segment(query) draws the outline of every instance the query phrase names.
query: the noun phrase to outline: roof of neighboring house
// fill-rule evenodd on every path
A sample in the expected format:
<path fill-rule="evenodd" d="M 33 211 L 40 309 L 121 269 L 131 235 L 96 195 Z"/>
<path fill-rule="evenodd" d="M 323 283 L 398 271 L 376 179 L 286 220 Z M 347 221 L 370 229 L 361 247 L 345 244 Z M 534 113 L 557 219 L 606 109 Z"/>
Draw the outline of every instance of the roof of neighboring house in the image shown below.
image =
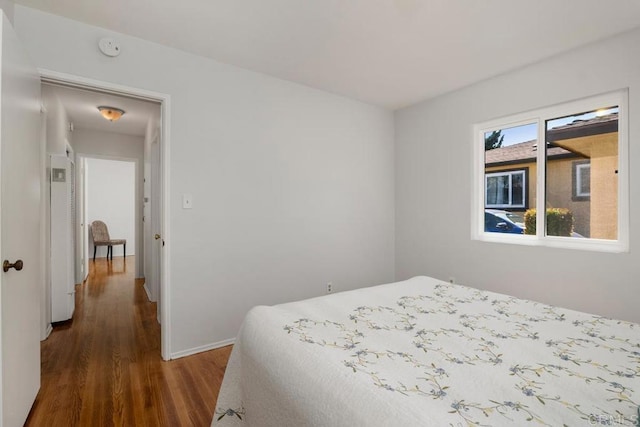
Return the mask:
<path fill-rule="evenodd" d="M 551 129 L 547 132 L 547 141 L 555 141 L 605 133 L 617 132 L 618 128 L 618 112 L 586 120 L 581 120 L 577 119 L 572 122 L 562 126 L 558 126 Z"/>
<path fill-rule="evenodd" d="M 485 151 L 485 166 L 491 166 L 503 165 L 513 163 L 532 162 L 536 160 L 537 152 L 537 140 L 533 140 L 491 150 Z M 575 155 L 569 151 L 559 147 L 550 147 L 548 150 L 548 155 L 550 158 L 567 157 Z"/>
<path fill-rule="evenodd" d="M 550 129 L 547 133 L 548 149 L 547 154 L 550 159 L 555 159 L 571 157 L 584 157 L 583 154 L 565 149 L 555 145 L 550 142 L 561 141 L 586 136 L 613 132 L 617 132 L 618 128 L 618 112 L 606 115 L 586 120 L 575 120 L 570 123 Z M 533 162 L 536 160 L 537 140 L 533 140 L 494 149 L 485 152 L 485 166 L 499 166 L 527 162 Z"/>

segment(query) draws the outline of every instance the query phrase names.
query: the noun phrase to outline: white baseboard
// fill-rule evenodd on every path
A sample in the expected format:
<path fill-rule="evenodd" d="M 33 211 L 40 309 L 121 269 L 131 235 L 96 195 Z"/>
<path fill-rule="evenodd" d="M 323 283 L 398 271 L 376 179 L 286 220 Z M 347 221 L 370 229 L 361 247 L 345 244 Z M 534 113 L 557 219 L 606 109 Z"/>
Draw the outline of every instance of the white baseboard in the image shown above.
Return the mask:
<path fill-rule="evenodd" d="M 180 358 L 203 352 L 231 345 L 235 343 L 235 338 L 225 340 L 214 343 L 201 346 L 173 353 L 172 353 L 170 358 L 171 360 Z"/>
<path fill-rule="evenodd" d="M 143 288 L 145 291 L 149 301 L 154 302 L 156 302 L 152 300 L 152 299 L 150 291 L 147 286 L 147 284 L 146 282 L 143 286 Z"/>
<path fill-rule="evenodd" d="M 40 341 L 43 341 L 47 339 L 50 335 L 53 329 L 51 324 L 50 322 L 47 326 L 44 338 Z"/>

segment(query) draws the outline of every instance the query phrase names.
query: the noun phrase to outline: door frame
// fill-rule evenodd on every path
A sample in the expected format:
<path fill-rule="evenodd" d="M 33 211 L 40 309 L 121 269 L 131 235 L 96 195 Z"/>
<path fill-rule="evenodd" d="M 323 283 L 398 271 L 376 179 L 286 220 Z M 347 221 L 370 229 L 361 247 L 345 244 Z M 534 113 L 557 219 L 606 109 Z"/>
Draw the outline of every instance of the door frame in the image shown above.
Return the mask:
<path fill-rule="evenodd" d="M 48 69 L 38 68 L 42 81 L 53 84 L 58 84 L 117 95 L 157 102 L 161 105 L 161 122 L 159 142 L 161 146 L 160 182 L 162 198 L 161 209 L 161 228 L 160 232 L 163 242 L 170 242 L 170 195 L 169 191 L 170 157 L 170 108 L 171 98 L 169 94 L 151 91 L 93 79 L 75 75 L 53 71 Z M 160 252 L 161 263 L 160 292 L 161 352 L 162 359 L 166 361 L 171 360 L 171 324 L 170 297 L 171 293 L 170 278 L 170 245 L 165 245 Z"/>
<path fill-rule="evenodd" d="M 143 252 L 139 250 L 143 245 L 144 235 L 142 213 L 137 211 L 138 206 L 136 202 L 142 199 L 143 196 L 139 190 L 138 175 L 142 168 L 138 158 L 118 156 L 99 155 L 75 152 L 75 157 L 76 163 L 83 163 L 84 171 L 85 176 L 81 178 L 84 193 L 88 191 L 86 171 L 86 161 L 91 159 L 126 162 L 134 164 L 134 226 L 135 244 L 133 248 L 134 255 Z M 76 212 L 83 211 L 85 220 L 82 232 L 87 231 L 90 225 L 87 221 L 85 206 L 80 206 L 76 208 Z M 86 255 L 85 262 L 88 266 L 88 260 L 91 254 L 86 246 Z M 76 178 L 78 183 L 79 168 L 76 166 Z M 87 243 L 84 234 L 80 237 L 85 245 Z M 84 280 L 88 277 L 88 270 L 86 268 Z M 140 273 L 144 273 L 144 265 L 142 265 Z M 134 271 L 138 272 L 137 263 L 137 259 Z M 143 239 L 138 239 L 139 234 L 143 235 Z M 83 203 L 87 205 L 86 195 Z M 143 277 L 143 274 L 139 276 L 137 274 L 135 278 Z M 76 225 L 78 225 L 79 220 L 76 220 Z M 76 248 L 78 241 L 76 238 Z M 76 255 L 76 262 L 78 262 L 77 257 Z"/>

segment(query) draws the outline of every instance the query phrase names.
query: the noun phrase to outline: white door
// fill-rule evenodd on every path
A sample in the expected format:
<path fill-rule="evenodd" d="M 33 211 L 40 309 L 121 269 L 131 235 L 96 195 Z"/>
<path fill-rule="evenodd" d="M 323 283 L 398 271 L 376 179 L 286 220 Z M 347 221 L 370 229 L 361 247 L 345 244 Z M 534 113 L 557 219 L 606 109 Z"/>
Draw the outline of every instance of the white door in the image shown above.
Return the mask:
<path fill-rule="evenodd" d="M 79 249 L 80 255 L 77 257 L 80 264 L 80 276 L 77 283 L 83 283 L 88 274 L 89 268 L 89 251 L 88 247 L 89 235 L 88 231 L 89 227 L 86 216 L 87 209 L 86 178 L 86 159 L 81 156 L 80 161 L 79 181 L 78 193 L 78 206 L 80 215 L 79 222 Z"/>
<path fill-rule="evenodd" d="M 152 246 L 154 242 L 151 224 L 151 160 L 150 162 L 151 151 L 145 145 L 145 151 L 143 197 L 143 232 L 144 238 L 143 242 L 144 246 L 144 266 L 145 288 L 149 300 L 155 302 L 157 299 L 153 292 L 152 269 Z"/>
<path fill-rule="evenodd" d="M 82 284 L 87 274 L 87 265 L 86 261 L 87 247 L 85 220 L 84 197 L 85 193 L 84 189 L 85 185 L 84 180 L 84 157 L 77 156 L 75 161 L 76 167 L 76 218 L 76 239 L 75 246 L 76 250 L 75 265 L 75 283 Z"/>
<path fill-rule="evenodd" d="M 14 264 L 17 260 L 23 260 L 23 268 L 19 271 L 12 267 L 6 272 L 0 271 L 1 373 L 1 418 L 3 427 L 11 427 L 23 425 L 40 386 L 40 293 L 42 276 L 40 244 L 42 231 L 40 217 L 41 190 L 40 175 L 40 79 L 36 70 L 29 62 L 7 18 L 3 15 L 1 24 L 0 89 L 0 258 Z"/>
<path fill-rule="evenodd" d="M 88 217 L 88 203 L 89 197 L 88 190 L 89 186 L 88 177 L 88 164 L 87 159 L 83 157 L 82 161 L 83 171 L 83 201 L 82 203 L 83 219 L 84 224 L 82 236 L 84 248 L 83 250 L 84 264 L 84 276 L 83 280 L 86 279 L 89 273 L 89 262 L 92 246 L 90 243 L 90 225 Z"/>
<path fill-rule="evenodd" d="M 151 231 L 154 237 L 151 249 L 151 292 L 157 302 L 157 318 L 160 323 L 161 316 L 161 294 L 160 290 L 161 278 L 161 250 L 163 242 L 161 227 L 161 199 L 162 195 L 161 182 L 161 175 L 160 171 L 161 163 L 160 146 L 159 139 L 156 137 L 151 146 L 151 223 Z"/>

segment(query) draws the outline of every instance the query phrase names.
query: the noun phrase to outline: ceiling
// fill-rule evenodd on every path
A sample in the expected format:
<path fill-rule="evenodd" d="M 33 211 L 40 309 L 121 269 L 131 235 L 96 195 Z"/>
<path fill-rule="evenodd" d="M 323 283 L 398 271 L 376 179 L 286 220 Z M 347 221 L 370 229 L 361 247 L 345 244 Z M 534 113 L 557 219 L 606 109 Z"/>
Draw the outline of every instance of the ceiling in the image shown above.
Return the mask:
<path fill-rule="evenodd" d="M 412 104 L 537 61 L 555 54 L 640 26 L 640 1 L 632 0 L 299 0 L 119 0 L 102 1 L 71 0 L 15 0 L 21 4 L 235 65 L 370 103 L 394 109 Z"/>
<path fill-rule="evenodd" d="M 160 104 L 127 97 L 102 93 L 62 86 L 49 86 L 59 99 L 65 108 L 70 120 L 76 129 L 87 129 L 128 135 L 145 136 L 148 120 L 152 117 L 160 117 Z M 99 106 L 108 106 L 123 109 L 126 113 L 117 121 L 111 122 L 102 117 L 97 108 Z"/>

